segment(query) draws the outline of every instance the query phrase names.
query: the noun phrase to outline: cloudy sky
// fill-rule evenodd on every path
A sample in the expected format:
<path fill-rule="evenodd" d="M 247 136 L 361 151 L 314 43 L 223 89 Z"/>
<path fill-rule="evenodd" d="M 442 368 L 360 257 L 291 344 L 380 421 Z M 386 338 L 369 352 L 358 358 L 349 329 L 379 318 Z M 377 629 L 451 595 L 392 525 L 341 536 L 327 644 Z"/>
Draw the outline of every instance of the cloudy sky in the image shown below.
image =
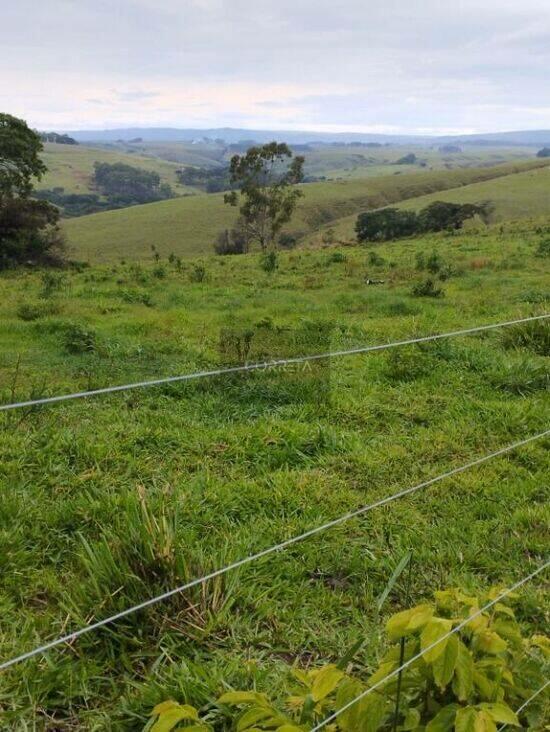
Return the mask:
<path fill-rule="evenodd" d="M 18 0 L 12 3 L 0 0 L 0 110 L 21 116 L 40 129 L 89 129 L 131 126 L 216 127 L 221 126 L 338 131 L 445 133 L 550 128 L 550 0 Z"/>

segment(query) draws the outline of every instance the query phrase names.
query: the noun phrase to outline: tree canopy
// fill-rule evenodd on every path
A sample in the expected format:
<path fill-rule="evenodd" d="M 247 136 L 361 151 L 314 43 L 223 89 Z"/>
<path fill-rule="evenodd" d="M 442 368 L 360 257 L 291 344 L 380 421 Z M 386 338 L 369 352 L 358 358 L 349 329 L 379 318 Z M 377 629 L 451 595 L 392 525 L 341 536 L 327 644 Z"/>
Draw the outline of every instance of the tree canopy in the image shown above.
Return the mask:
<path fill-rule="evenodd" d="M 28 127 L 25 121 L 7 114 L 0 114 L 0 269 L 22 262 L 37 262 L 50 263 L 59 260 L 62 247 L 62 240 L 57 225 L 59 214 L 59 209 L 46 201 L 36 200 L 30 197 L 33 190 L 33 178 L 40 179 L 47 169 L 39 155 L 43 147 L 39 135 Z"/>
<path fill-rule="evenodd" d="M 8 114 L 0 113 L 0 197 L 11 196 L 28 196 L 32 190 L 32 178 L 40 179 L 46 171 L 46 167 L 39 155 L 43 148 L 39 135 L 28 127 L 25 121 Z"/>
<path fill-rule="evenodd" d="M 304 193 L 295 185 L 303 180 L 304 157 L 294 155 L 286 143 L 273 142 L 265 145 L 252 147 L 243 155 L 233 155 L 230 165 L 230 182 L 240 189 L 240 194 L 235 190 L 225 195 L 225 202 L 233 206 L 240 206 L 241 225 L 250 241 L 256 241 L 263 250 L 275 245 L 276 239 L 283 226 L 291 220 L 298 200 Z"/>

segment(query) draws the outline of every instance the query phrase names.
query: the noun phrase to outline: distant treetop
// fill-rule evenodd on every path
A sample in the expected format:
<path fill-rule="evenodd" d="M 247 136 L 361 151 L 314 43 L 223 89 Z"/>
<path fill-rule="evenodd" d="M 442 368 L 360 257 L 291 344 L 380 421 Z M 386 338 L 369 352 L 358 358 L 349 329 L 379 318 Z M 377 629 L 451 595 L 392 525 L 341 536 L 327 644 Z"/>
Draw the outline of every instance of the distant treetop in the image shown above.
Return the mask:
<path fill-rule="evenodd" d="M 537 156 L 537 157 L 542 158 L 550 158 L 550 147 L 545 147 L 538 151 Z"/>
<path fill-rule="evenodd" d="M 42 142 L 49 142 L 59 144 L 74 145 L 78 145 L 78 142 L 73 138 L 66 134 L 61 134 L 53 132 L 43 132 L 39 134 Z"/>

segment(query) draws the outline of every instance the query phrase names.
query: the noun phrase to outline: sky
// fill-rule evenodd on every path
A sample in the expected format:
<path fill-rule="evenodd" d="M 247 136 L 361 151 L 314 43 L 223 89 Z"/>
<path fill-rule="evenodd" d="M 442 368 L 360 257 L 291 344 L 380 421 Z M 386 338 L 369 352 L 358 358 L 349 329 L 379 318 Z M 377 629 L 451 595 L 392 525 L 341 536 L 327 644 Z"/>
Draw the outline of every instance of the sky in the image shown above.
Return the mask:
<path fill-rule="evenodd" d="M 23 117 L 35 128 L 56 131 L 126 127 L 235 127 L 266 129 L 431 134 L 459 134 L 526 129 L 550 129 L 550 0 L 219 0 L 16 0 L 0 0 L 0 111 Z"/>

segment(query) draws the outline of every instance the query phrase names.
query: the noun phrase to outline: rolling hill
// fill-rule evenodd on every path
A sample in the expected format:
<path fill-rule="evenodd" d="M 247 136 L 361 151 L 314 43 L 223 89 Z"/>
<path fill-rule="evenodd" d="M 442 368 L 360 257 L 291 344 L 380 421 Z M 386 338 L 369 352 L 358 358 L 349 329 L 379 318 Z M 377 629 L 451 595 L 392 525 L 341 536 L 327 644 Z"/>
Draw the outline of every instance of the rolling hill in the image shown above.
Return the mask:
<path fill-rule="evenodd" d="M 175 172 L 181 166 L 174 162 L 167 161 L 157 157 L 148 157 L 135 153 L 130 154 L 114 149 L 108 149 L 80 145 L 76 146 L 46 143 L 41 157 L 49 170 L 35 186 L 39 189 L 52 189 L 56 187 L 62 187 L 66 193 L 74 193 L 83 194 L 93 192 L 91 187 L 94 162 L 123 163 L 158 173 L 162 181 L 170 184 L 177 194 L 181 194 L 194 190 L 178 183 Z"/>
<path fill-rule="evenodd" d="M 397 207 L 412 210 L 419 210 L 435 200 L 440 200 L 459 203 L 473 203 L 490 200 L 494 207 L 490 218 L 493 223 L 521 220 L 527 218 L 550 217 L 550 163 L 543 167 L 537 167 L 521 172 L 515 173 L 490 180 L 475 182 L 463 186 L 403 200 Z M 356 218 L 355 214 L 343 218 L 328 225 L 334 230 L 337 239 L 346 240 L 354 238 L 354 230 Z M 314 240 L 317 235 L 310 235 L 309 241 Z"/>
<path fill-rule="evenodd" d="M 64 226 L 74 257 L 95 262 L 115 261 L 121 258 L 139 259 L 149 255 L 153 244 L 163 256 L 172 253 L 181 256 L 209 253 L 219 230 L 231 226 L 236 216 L 236 211 L 223 204 L 223 194 L 185 197 L 131 208 L 94 214 L 65 222 Z M 298 236 L 304 236 L 333 221 L 357 214 L 361 211 L 463 186 L 510 176 L 547 166 L 548 161 L 535 160 L 522 163 L 512 163 L 486 168 L 467 168 L 402 175 L 388 175 L 370 179 L 359 179 L 308 184 L 303 187 L 304 195 L 292 224 L 292 229 Z M 484 198 L 492 197 L 485 191 Z"/>

